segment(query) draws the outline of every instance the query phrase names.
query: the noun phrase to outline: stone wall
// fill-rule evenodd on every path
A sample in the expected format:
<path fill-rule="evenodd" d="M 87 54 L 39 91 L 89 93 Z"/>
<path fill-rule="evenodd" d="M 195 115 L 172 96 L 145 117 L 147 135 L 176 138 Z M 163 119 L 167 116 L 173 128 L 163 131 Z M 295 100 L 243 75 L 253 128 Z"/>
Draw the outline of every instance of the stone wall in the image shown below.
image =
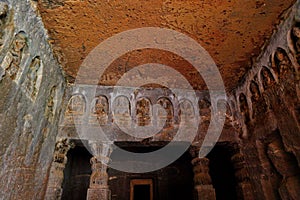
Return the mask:
<path fill-rule="evenodd" d="M 42 199 L 46 188 L 47 179 L 54 150 L 61 104 L 65 86 L 65 81 L 60 66 L 54 57 L 52 51 L 47 34 L 36 7 L 36 1 L 24 0 L 9 0 L 5 1 L 0 0 L 0 89 L 1 93 L 0 98 L 0 183 L 0 199 Z"/>
<path fill-rule="evenodd" d="M 300 52 L 299 43 L 300 39 L 299 12 L 299 1 L 291 9 L 287 16 L 279 26 L 268 43 L 264 48 L 261 54 L 253 63 L 252 68 L 243 79 L 242 83 L 234 92 L 232 98 L 235 102 L 235 117 L 240 124 L 239 133 L 240 143 L 245 159 L 248 172 L 251 174 L 250 179 L 255 199 L 295 199 L 299 198 L 300 185 L 299 181 L 300 171 L 300 140 L 299 101 L 300 97 L 299 68 L 300 61 L 299 56 Z"/>

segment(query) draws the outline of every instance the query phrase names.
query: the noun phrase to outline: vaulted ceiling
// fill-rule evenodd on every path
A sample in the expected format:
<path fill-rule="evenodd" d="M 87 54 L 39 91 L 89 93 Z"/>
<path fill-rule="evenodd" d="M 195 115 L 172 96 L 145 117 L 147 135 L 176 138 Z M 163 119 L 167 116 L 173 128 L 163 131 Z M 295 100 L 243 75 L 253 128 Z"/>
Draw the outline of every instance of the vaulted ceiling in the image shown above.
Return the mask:
<path fill-rule="evenodd" d="M 42 0 L 38 2 L 39 10 L 49 35 L 55 53 L 62 65 L 69 81 L 73 81 L 83 60 L 96 46 L 106 39 L 118 33 L 135 28 L 148 27 L 162 27 L 172 29 L 185 34 L 196 40 L 199 44 L 207 50 L 216 63 L 222 76 L 227 91 L 233 89 L 249 68 L 251 59 L 259 54 L 263 45 L 272 34 L 295 0 L 226 0 L 222 1 L 217 0 L 109 0 Z M 186 61 L 173 53 L 152 49 L 129 52 L 118 59 L 111 65 L 109 72 L 112 76 L 119 77 L 125 72 L 138 65 L 148 63 L 160 63 L 171 66 L 186 76 L 196 89 L 204 89 L 205 85 L 201 78 L 194 76 L 193 67 Z M 106 85 L 114 85 L 117 79 L 102 79 L 101 84 Z"/>

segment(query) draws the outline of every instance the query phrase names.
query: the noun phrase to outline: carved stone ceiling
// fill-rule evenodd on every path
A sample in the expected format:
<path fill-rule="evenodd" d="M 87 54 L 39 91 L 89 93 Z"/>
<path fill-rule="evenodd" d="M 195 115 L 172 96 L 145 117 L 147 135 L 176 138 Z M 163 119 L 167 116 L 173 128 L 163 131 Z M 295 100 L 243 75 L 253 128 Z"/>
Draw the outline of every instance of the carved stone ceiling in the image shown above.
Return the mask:
<path fill-rule="evenodd" d="M 118 33 L 131 29 L 145 27 L 160 27 L 169 28 L 183 33 L 191 37 L 207 50 L 216 63 L 223 78 L 227 91 L 232 90 L 249 68 L 251 58 L 258 55 L 262 47 L 271 36 L 276 27 L 285 16 L 289 7 L 296 1 L 294 0 L 199 0 L 71 0 L 41 0 L 38 5 L 40 13 L 50 36 L 50 41 L 56 54 L 64 68 L 67 77 L 71 83 L 76 75 L 79 67 L 89 52 L 104 40 Z M 112 76 L 104 78 L 100 83 L 104 85 L 114 85 L 117 78 L 130 69 L 138 65 L 148 63 L 161 63 L 172 67 L 186 76 L 196 89 L 204 89 L 205 85 L 200 77 L 196 76 L 191 65 L 180 57 L 169 52 L 151 49 L 129 52 L 113 62 L 107 73 Z"/>

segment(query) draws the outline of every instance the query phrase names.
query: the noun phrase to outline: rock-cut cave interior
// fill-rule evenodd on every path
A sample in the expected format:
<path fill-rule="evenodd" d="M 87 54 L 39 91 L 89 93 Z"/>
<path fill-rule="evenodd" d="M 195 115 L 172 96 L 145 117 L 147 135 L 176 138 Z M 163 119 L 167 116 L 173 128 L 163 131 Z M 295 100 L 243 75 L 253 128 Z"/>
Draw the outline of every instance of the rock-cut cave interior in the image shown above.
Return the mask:
<path fill-rule="evenodd" d="M 0 0 L 0 200 L 212 200 L 300 200 L 300 0 L 48 0 Z"/>

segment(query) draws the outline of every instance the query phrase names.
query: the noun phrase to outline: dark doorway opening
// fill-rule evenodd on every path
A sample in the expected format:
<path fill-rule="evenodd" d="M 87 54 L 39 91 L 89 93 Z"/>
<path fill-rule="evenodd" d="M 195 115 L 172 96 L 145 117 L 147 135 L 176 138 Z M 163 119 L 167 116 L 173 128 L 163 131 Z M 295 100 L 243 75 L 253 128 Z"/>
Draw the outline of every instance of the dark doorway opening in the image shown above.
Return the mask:
<path fill-rule="evenodd" d="M 208 155 L 207 157 L 210 161 L 209 167 L 211 179 L 216 192 L 216 199 L 219 200 L 236 200 L 237 198 L 236 185 L 237 185 L 234 173 L 234 169 L 232 164 L 231 161 L 231 153 L 229 148 L 225 145 L 218 145 L 218 143 Z"/>
<path fill-rule="evenodd" d="M 85 147 L 77 146 L 75 148 L 70 150 L 67 155 L 68 161 L 66 165 L 66 167 L 64 171 L 64 176 L 63 189 L 62 200 L 86 200 L 87 195 L 87 191 L 89 187 L 89 182 L 91 171 L 91 167 L 90 160 L 92 156 Z"/>
<path fill-rule="evenodd" d="M 134 187 L 134 198 L 132 199 L 137 200 L 150 200 L 150 185 L 137 185 L 135 186 Z"/>
<path fill-rule="evenodd" d="M 193 193 L 194 189 L 193 178 L 193 168 L 191 162 L 192 158 L 189 152 L 185 152 L 182 156 L 168 166 L 165 167 L 156 171 L 145 173 L 127 173 L 123 172 L 110 168 L 108 170 L 109 178 L 109 185 L 112 195 L 112 200 L 129 200 L 132 193 L 131 188 L 131 184 L 133 180 L 152 180 L 153 186 L 153 200 L 193 200 Z M 154 151 L 159 148 L 166 144 L 152 142 L 149 144 L 145 144 L 134 142 L 121 142 L 116 144 L 125 150 L 138 153 Z M 142 189 L 139 191 L 146 190 L 146 186 L 136 186 L 138 187 L 133 189 Z M 113 159 L 116 151 L 113 151 L 111 158 Z M 126 158 L 124 158 L 123 163 L 126 164 Z M 132 164 L 132 162 L 127 160 L 128 164 Z M 144 200 L 148 198 L 147 197 L 140 199 Z M 138 196 L 140 194 L 133 194 Z M 182 145 L 179 142 L 178 145 Z M 139 198 L 135 199 L 139 200 Z"/>
<path fill-rule="evenodd" d="M 135 180 L 131 180 L 130 185 L 131 189 L 130 187 L 130 200 L 153 200 L 153 183 L 152 179 L 133 179 Z"/>

